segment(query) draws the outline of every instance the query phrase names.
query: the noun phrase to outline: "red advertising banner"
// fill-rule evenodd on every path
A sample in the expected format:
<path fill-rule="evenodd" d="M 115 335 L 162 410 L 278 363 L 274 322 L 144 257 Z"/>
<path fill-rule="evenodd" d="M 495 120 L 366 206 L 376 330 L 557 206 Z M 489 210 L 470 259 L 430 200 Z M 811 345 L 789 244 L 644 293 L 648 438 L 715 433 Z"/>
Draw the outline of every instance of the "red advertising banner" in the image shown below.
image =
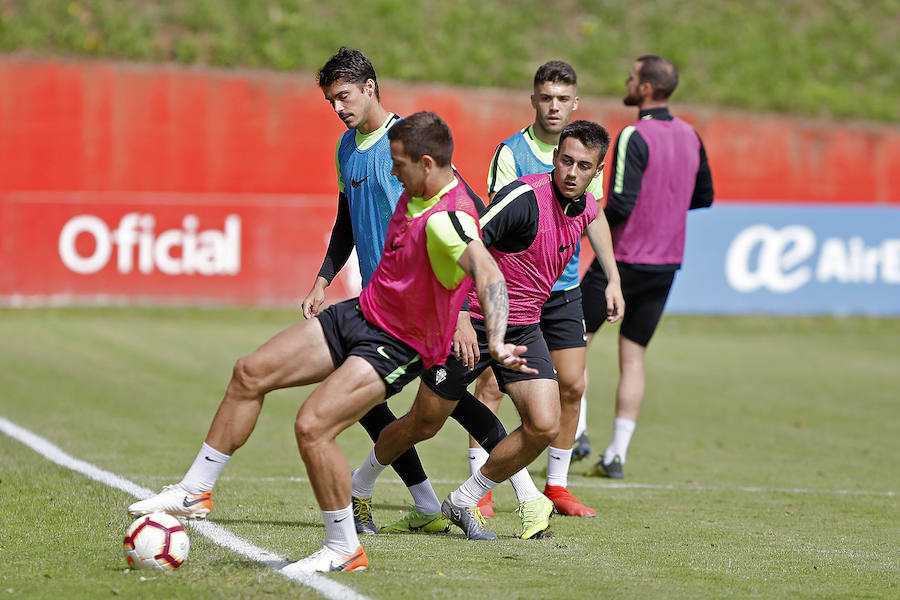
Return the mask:
<path fill-rule="evenodd" d="M 0 243 L 0 305 L 63 303 L 232 304 L 295 306 L 310 288 L 323 256 L 336 212 L 335 143 L 345 130 L 309 74 L 208 70 L 102 61 L 57 60 L 0 56 Z M 733 202 L 900 206 L 900 129 L 895 125 L 833 122 L 695 108 L 675 104 L 674 112 L 693 124 L 704 140 L 712 169 L 717 206 Z M 382 97 L 386 108 L 403 116 L 427 108 L 445 117 L 455 139 L 454 163 L 476 192 L 485 195 L 487 167 L 498 142 L 534 119 L 525 81 L 521 90 L 473 89 L 383 80 Z M 582 98 L 575 116 L 603 122 L 614 136 L 636 116 L 617 99 Z M 329 301 L 347 297 L 358 292 L 358 276 L 341 275 L 329 291 Z M 583 269 L 593 253 L 583 243 Z"/>
<path fill-rule="evenodd" d="M 334 217 L 335 199 L 331 196 L 286 196 L 278 195 L 81 192 L 0 192 L 0 265 L 0 302 L 9 305 L 57 303 L 192 303 L 297 306 L 312 284 L 323 258 Z M 329 289 L 330 301 L 358 294 L 359 277 L 354 258 L 352 268 L 346 268 Z"/>

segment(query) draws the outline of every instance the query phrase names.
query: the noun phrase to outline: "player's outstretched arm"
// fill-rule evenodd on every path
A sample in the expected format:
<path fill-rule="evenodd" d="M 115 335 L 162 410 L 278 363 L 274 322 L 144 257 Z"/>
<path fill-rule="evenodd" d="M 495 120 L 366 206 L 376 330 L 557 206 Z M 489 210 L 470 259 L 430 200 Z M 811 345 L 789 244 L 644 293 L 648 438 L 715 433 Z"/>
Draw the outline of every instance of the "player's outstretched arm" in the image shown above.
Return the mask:
<path fill-rule="evenodd" d="M 477 293 L 485 319 L 485 326 L 489 350 L 493 358 L 508 368 L 529 373 L 538 373 L 535 369 L 526 366 L 526 360 L 521 356 L 527 348 L 506 343 L 505 336 L 509 311 L 508 297 L 505 280 L 497 265 L 480 240 L 471 240 L 459 260 L 460 267 L 474 280 Z"/>
<path fill-rule="evenodd" d="M 604 213 L 600 211 L 595 219 L 587 226 L 587 236 L 608 280 L 608 284 L 606 288 L 607 319 L 610 323 L 617 321 L 624 315 L 625 303 L 621 287 L 621 282 L 612 245 L 611 232 Z"/>

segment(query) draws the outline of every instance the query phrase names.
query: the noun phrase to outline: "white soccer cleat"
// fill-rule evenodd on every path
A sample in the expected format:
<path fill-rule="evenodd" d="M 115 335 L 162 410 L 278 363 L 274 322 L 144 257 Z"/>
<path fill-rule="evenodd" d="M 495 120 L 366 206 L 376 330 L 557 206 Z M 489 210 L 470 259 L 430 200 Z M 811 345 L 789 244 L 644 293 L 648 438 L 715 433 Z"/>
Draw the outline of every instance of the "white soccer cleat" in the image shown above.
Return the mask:
<path fill-rule="evenodd" d="M 211 491 L 202 492 L 198 494 L 190 494 L 178 484 L 172 484 L 164 487 L 160 493 L 150 498 L 133 503 L 128 508 L 128 512 L 134 517 L 152 513 L 161 512 L 176 516 L 191 519 L 205 519 L 212 509 Z"/>
<path fill-rule="evenodd" d="M 340 554 L 324 546 L 319 550 L 307 557 L 284 567 L 282 571 L 286 576 L 298 573 L 345 571 L 348 572 L 368 569 L 369 561 L 364 549 L 361 544 L 353 554 Z"/>

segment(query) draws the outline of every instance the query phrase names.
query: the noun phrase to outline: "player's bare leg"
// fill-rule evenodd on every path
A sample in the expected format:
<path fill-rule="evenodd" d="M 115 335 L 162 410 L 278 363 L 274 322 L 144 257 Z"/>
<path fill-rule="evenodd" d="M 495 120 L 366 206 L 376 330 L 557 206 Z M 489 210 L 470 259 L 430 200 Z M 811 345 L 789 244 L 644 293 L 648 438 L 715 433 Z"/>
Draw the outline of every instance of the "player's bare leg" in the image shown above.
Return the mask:
<path fill-rule="evenodd" d="M 499 443 L 491 453 L 482 470 L 484 475 L 495 481 L 503 481 L 533 461 L 559 433 L 559 388 L 555 381 L 548 379 L 534 379 L 512 382 L 505 386 L 521 417 L 522 424 Z"/>
<path fill-rule="evenodd" d="M 555 350 L 550 352 L 558 378 L 561 414 L 560 415 L 560 433 L 551 445 L 558 448 L 571 448 L 574 442 L 581 405 L 581 398 L 585 390 L 585 360 L 586 352 L 584 346 L 559 350 Z"/>
<path fill-rule="evenodd" d="M 337 435 L 356 422 L 373 406 L 384 399 L 385 387 L 383 380 L 368 362 L 357 356 L 350 356 L 343 365 L 328 377 L 317 387 L 300 408 L 295 423 L 295 432 L 299 449 L 319 505 L 324 510 L 336 510 L 350 505 L 350 470 L 345 458 L 336 443 Z"/>
<path fill-rule="evenodd" d="M 368 558 L 359 540 L 354 522 L 351 501 L 351 479 L 349 467 L 336 442 L 336 437 L 361 417 L 374 405 L 384 400 L 386 388 L 383 381 L 372 365 L 359 356 L 351 356 L 313 391 L 299 410 L 295 423 L 295 432 L 299 450 L 321 511 L 325 529 L 325 540 L 322 548 L 308 557 L 286 567 L 284 571 L 354 570 L 368 568 Z"/>
<path fill-rule="evenodd" d="M 276 389 L 305 385 L 321 381 L 335 370 L 325 337 L 317 318 L 298 323 L 276 335 L 251 354 L 238 360 L 234 367 L 232 377 L 206 438 L 206 443 L 220 452 L 230 455 L 244 444 L 252 432 L 262 407 L 265 394 Z"/>
<path fill-rule="evenodd" d="M 433 437 L 440 429 L 455 407 L 456 402 L 441 397 L 425 385 L 420 383 L 416 398 L 409 412 L 383 429 L 375 445 L 375 456 L 379 463 L 386 465 L 392 462 L 410 447 L 419 442 Z"/>
<path fill-rule="evenodd" d="M 585 364 L 584 375 L 584 380 L 585 390 L 582 396 L 578 422 L 576 428 L 572 457 L 572 462 L 576 462 L 586 458 L 591 454 L 591 446 L 587 431 L 588 426 L 587 419 L 588 406 L 587 395 L 587 389 L 589 385 L 589 368 Z M 589 333 L 585 333 L 585 339 L 586 343 L 585 354 L 590 344 L 594 334 Z"/>
<path fill-rule="evenodd" d="M 500 390 L 492 369 L 487 369 L 475 380 L 475 397 L 484 404 L 497 416 L 500 404 L 504 395 Z M 473 437 L 469 436 L 469 459 L 470 475 L 479 470 L 487 460 L 488 452 L 481 447 Z M 491 518 L 495 515 L 490 491 L 477 504 L 484 517 Z"/>
<path fill-rule="evenodd" d="M 474 509 L 477 501 L 500 482 L 522 470 L 536 458 L 559 433 L 559 385 L 554 381 L 546 378 L 512 382 L 505 386 L 520 415 L 523 424 L 512 432 L 495 447 L 482 469 L 474 474 L 459 488 L 450 494 L 445 502 L 445 514 L 459 514 L 465 518 L 464 511 Z M 520 502 L 518 511 L 522 519 L 522 530 L 519 537 L 526 539 L 542 536 L 549 526 L 549 519 L 554 509 L 553 503 L 542 494 L 538 494 L 535 498 Z M 475 534 L 486 534 L 475 539 L 497 539 L 489 532 L 484 532 L 483 528 Z M 464 523 L 472 524 L 472 519 L 464 519 Z M 471 538 L 470 531 L 461 525 Z M 476 519 L 480 514 L 476 510 L 474 514 Z"/>
<path fill-rule="evenodd" d="M 317 318 L 298 323 L 276 335 L 251 354 L 238 360 L 234 367 L 231 380 L 204 442 L 194 461 L 180 483 L 165 487 L 161 493 L 130 505 L 127 510 L 134 516 L 155 512 L 166 512 L 173 515 L 197 519 L 204 519 L 212 510 L 211 491 L 233 453 L 246 442 L 254 428 L 263 404 L 265 393 L 276 389 L 320 381 L 335 370 L 321 326 Z"/>
<path fill-rule="evenodd" d="M 464 531 L 469 539 L 486 540 L 496 540 L 497 536 L 486 529 L 484 521 L 477 506 L 478 501 L 499 483 L 515 474 L 524 472 L 533 489 L 533 483 L 524 468 L 537 457 L 559 433 L 559 386 L 553 379 L 533 379 L 506 384 L 506 389 L 520 414 L 522 425 L 507 436 L 492 450 L 485 465 L 448 496 L 441 509 L 447 517 Z M 518 512 L 522 518 L 523 526 L 520 538 L 540 537 L 549 526 L 549 518 L 553 511 L 553 503 L 535 489 L 535 498 L 520 502 Z"/>
<path fill-rule="evenodd" d="M 620 479 L 624 477 L 623 469 L 629 444 L 635 428 L 645 392 L 645 383 L 644 360 L 646 351 L 645 347 L 620 335 L 619 340 L 619 357 L 620 373 L 616 396 L 616 413 L 612 439 L 602 458 L 587 474 Z"/>
<path fill-rule="evenodd" d="M 583 504 L 569 492 L 567 479 L 581 406 L 581 400 L 585 387 L 585 363 L 586 349 L 581 347 L 550 351 L 557 372 L 560 394 L 560 432 L 548 449 L 546 486 L 543 493 L 553 501 L 557 511 L 562 515 L 589 517 L 595 516 L 597 512 Z"/>
<path fill-rule="evenodd" d="M 630 420 L 636 422 L 640 411 L 645 392 L 645 372 L 644 367 L 646 348 L 622 336 L 619 336 L 619 347 L 620 379 L 617 390 L 616 403 L 616 417 Z"/>

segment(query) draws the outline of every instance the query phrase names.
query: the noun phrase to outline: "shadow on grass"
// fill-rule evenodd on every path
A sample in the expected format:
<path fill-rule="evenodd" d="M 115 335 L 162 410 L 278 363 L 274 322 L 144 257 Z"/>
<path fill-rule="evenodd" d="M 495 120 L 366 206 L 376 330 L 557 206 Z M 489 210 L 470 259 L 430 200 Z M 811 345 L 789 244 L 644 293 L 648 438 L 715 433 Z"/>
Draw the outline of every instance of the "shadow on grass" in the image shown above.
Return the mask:
<path fill-rule="evenodd" d="M 236 524 L 247 525 L 266 525 L 284 527 L 310 527 L 321 528 L 322 524 L 320 520 L 314 522 L 289 520 L 267 520 L 247 518 L 218 518 L 208 521 L 223 526 Z"/>
<path fill-rule="evenodd" d="M 374 503 L 373 504 L 373 510 L 388 510 L 405 511 L 409 509 L 413 506 L 412 499 L 410 499 L 410 502 L 405 504 Z"/>

